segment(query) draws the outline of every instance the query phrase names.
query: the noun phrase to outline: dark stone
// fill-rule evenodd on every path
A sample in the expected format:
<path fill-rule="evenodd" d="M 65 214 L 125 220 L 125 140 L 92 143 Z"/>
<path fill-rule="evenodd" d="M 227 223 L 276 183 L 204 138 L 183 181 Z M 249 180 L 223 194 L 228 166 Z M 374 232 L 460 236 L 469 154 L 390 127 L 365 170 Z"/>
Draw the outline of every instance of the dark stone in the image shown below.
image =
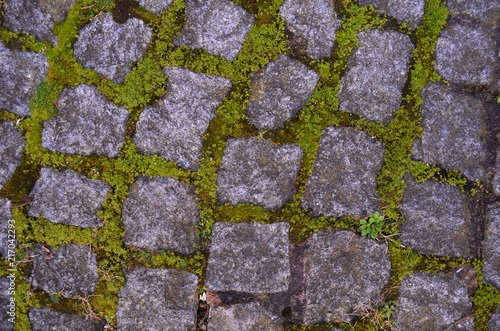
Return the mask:
<path fill-rule="evenodd" d="M 399 24 L 406 23 L 410 28 L 415 29 L 421 22 L 422 17 L 424 13 L 425 0 L 360 0 L 359 4 L 363 6 L 372 5 L 376 8 L 379 13 L 383 14 L 387 14 L 391 16 L 395 17 Z"/>
<path fill-rule="evenodd" d="M 206 288 L 210 291 L 234 291 L 254 293 L 270 293 L 283 292 L 288 289 L 290 276 L 289 253 L 288 223 L 283 222 L 271 224 L 251 223 L 244 223 L 234 224 L 223 222 L 216 222 L 212 231 L 212 241 L 207 265 L 206 282 Z"/>
<path fill-rule="evenodd" d="M 9 245 L 9 239 L 13 239 L 9 237 L 9 220 L 12 220 L 11 209 L 11 201 L 0 197 L 0 257 L 7 259 L 8 255 Z M 15 247 L 10 249 L 13 253 L 14 251 Z M 15 223 L 14 224 L 15 227 Z"/>
<path fill-rule="evenodd" d="M 258 303 L 254 302 L 250 303 L 233 305 L 228 307 L 222 306 L 215 307 L 210 309 L 210 317 L 208 325 L 208 331 L 280 331 L 284 330 L 282 326 L 277 325 L 275 316 Z"/>
<path fill-rule="evenodd" d="M 94 87 L 82 84 L 75 87 L 69 87 L 64 89 L 57 103 L 57 115 L 44 123 L 42 134 L 42 145 L 50 150 L 65 153 L 85 155 L 97 154 L 115 158 L 119 153 L 125 137 L 125 128 L 129 116 L 127 110 L 116 106 L 108 100 Z"/>
<path fill-rule="evenodd" d="M 96 216 L 110 188 L 109 185 L 101 181 L 90 179 L 72 170 L 67 170 L 61 173 L 49 168 L 42 168 L 40 176 L 31 193 L 33 198 L 28 215 L 38 217 L 42 217 L 52 222 L 87 228 L 102 225 L 103 220 Z"/>
<path fill-rule="evenodd" d="M 16 312 L 15 313 L 16 304 L 11 301 L 12 296 L 8 293 L 11 289 L 11 286 L 15 287 L 15 282 L 16 281 L 12 282 L 12 278 L 9 278 L 5 276 L 0 278 L 0 307 L 3 307 L 0 311 L 0 330 L 5 331 L 13 331 L 14 329 L 13 317 L 15 316 Z M 14 316 L 10 315 L 11 307 L 14 307 L 12 311 Z"/>
<path fill-rule="evenodd" d="M 461 0 L 447 0 L 447 6 L 449 9 L 451 14 L 467 14 L 474 18 L 475 18 L 487 21 L 493 21 L 499 17 L 500 13 L 500 1 L 496 0 L 469 0 L 465 1 Z"/>
<path fill-rule="evenodd" d="M 32 308 L 29 312 L 29 317 L 32 328 L 32 331 L 38 331 L 61 330 L 61 329 L 75 331 L 101 331 L 105 330 L 103 323 L 97 320 L 87 319 L 85 317 L 58 312 L 47 308 Z"/>
<path fill-rule="evenodd" d="M 500 204 L 496 204 L 487 209 L 486 220 L 485 239 L 482 246 L 484 262 L 483 271 L 483 281 L 492 285 L 499 289 L 500 289 Z"/>
<path fill-rule="evenodd" d="M 164 72 L 168 77 L 167 92 L 161 97 L 159 102 L 152 106 L 146 107 L 141 114 L 137 123 L 137 130 L 134 141 L 139 151 L 148 155 L 159 154 L 167 160 L 173 161 L 183 168 L 194 171 L 198 170 L 199 162 L 202 152 L 203 135 L 208 128 L 210 121 L 215 117 L 218 106 L 232 86 L 230 80 L 223 78 L 190 71 L 186 69 L 171 67 L 165 67 Z"/>
<path fill-rule="evenodd" d="M 160 13 L 168 8 L 172 2 L 172 0 L 138 0 L 139 4 L 145 8 L 147 10 L 152 12 L 156 14 L 160 14 Z"/>
<path fill-rule="evenodd" d="M 249 203 L 260 205 L 269 210 L 274 210 L 283 206 L 285 202 L 291 199 L 296 192 L 295 182 L 300 166 L 302 155 L 301 149 L 296 144 L 275 145 L 269 140 L 254 138 L 243 138 L 239 139 L 228 139 L 221 165 L 219 169 L 217 181 L 217 204 L 229 203 L 234 206 L 240 203 Z"/>
<path fill-rule="evenodd" d="M 22 152 L 25 145 L 25 141 L 18 129 L 9 121 L 0 122 L 0 189 L 8 182 L 21 162 Z"/>
<path fill-rule="evenodd" d="M 344 215 L 353 215 L 359 217 L 365 217 L 376 210 L 380 202 L 379 196 L 376 190 L 376 178 L 383 162 L 383 147 L 381 143 L 366 133 L 352 128 L 336 127 L 329 127 L 323 131 L 316 159 L 314 163 L 314 170 L 308 180 L 302 202 L 303 208 L 310 208 L 315 216 L 321 215 L 338 217 Z"/>
<path fill-rule="evenodd" d="M 119 293 L 117 316 L 117 322 L 118 330 L 123 331 L 151 330 L 192 331 L 196 330 L 196 314 L 198 303 L 197 290 L 196 286 L 198 279 L 196 275 L 183 271 L 163 269 L 152 269 L 138 268 L 125 273 L 126 279 L 124 287 Z"/>

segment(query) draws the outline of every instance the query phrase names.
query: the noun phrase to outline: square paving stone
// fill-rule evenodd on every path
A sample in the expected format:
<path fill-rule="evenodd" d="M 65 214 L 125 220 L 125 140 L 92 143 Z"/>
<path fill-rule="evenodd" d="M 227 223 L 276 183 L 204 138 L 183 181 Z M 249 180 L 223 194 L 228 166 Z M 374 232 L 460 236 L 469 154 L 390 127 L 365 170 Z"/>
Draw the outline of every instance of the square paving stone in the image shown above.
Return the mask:
<path fill-rule="evenodd" d="M 359 4 L 363 6 L 372 5 L 376 8 L 379 13 L 383 14 L 387 14 L 391 16 L 395 17 L 399 24 L 406 23 L 410 28 L 414 29 L 420 24 L 424 11 L 425 0 L 360 0 Z"/>
<path fill-rule="evenodd" d="M 197 206 L 197 198 L 194 193 L 195 187 L 167 177 L 158 177 L 152 178 L 140 177 L 132 184 L 129 196 L 124 200 L 122 216 L 126 233 L 124 239 L 125 244 L 152 250 L 157 250 L 161 249 L 170 250 L 189 255 L 195 251 L 196 237 L 196 225 L 199 220 L 199 212 Z"/>
<path fill-rule="evenodd" d="M 239 139 L 228 139 L 221 165 L 218 172 L 217 185 L 217 204 L 229 203 L 234 206 L 240 203 L 249 203 L 259 205 L 269 210 L 278 209 L 291 199 L 296 192 L 295 181 L 299 170 L 302 157 L 302 150 L 295 144 L 274 145 L 270 140 L 252 138 L 243 138 Z"/>
<path fill-rule="evenodd" d="M 265 68 L 252 75 L 252 84 L 250 92 L 250 98 L 247 108 L 247 114 L 251 123 L 259 129 L 275 129 L 282 128 L 285 124 L 286 120 L 296 115 L 299 110 L 302 109 L 311 96 L 319 79 L 319 75 L 314 71 L 309 69 L 302 63 L 287 56 L 283 55 L 275 61 L 268 63 Z"/>
<path fill-rule="evenodd" d="M 73 315 L 60 312 L 45 308 L 32 308 L 29 312 L 29 318 L 31 325 L 33 331 L 67 330 L 76 331 L 101 331 L 105 330 L 103 322 L 93 319 L 88 319 L 82 316 Z"/>
<path fill-rule="evenodd" d="M 382 290 L 389 283 L 391 266 L 388 255 L 387 245 L 365 237 L 361 237 L 351 231 L 339 231 L 337 232 L 322 232 L 314 233 L 305 252 L 305 297 L 306 301 L 305 306 L 304 324 L 311 324 L 325 322 L 333 322 L 338 319 L 347 322 L 352 320 L 355 308 L 365 304 L 370 304 L 375 307 L 382 303 Z"/>
<path fill-rule="evenodd" d="M 61 293 L 64 298 L 71 298 L 80 295 L 87 295 L 94 292 L 96 283 L 98 279 L 96 256 L 91 250 L 90 245 L 65 244 L 60 246 L 59 249 L 54 249 L 40 245 L 36 246 L 34 252 L 33 265 L 31 273 L 31 282 L 34 287 L 42 290 L 49 294 L 57 293 Z"/>
<path fill-rule="evenodd" d="M 340 27 L 340 23 L 331 0 L 285 0 L 279 12 L 283 18 L 288 29 L 294 34 L 299 36 L 305 40 L 307 44 L 307 55 L 311 58 L 316 60 L 321 58 L 330 57 L 333 53 L 333 49 L 335 42 L 336 32 Z"/>
<path fill-rule="evenodd" d="M 486 214 L 486 218 L 485 239 L 482 246 L 484 262 L 483 269 L 483 281 L 492 285 L 499 289 L 500 289 L 500 204 L 497 203 L 489 207 Z"/>
<path fill-rule="evenodd" d="M 69 169 L 59 173 L 51 168 L 41 168 L 40 177 L 35 184 L 30 194 L 34 197 L 27 215 L 38 217 L 42 217 L 52 222 L 87 228 L 100 226 L 103 221 L 96 215 L 103 203 L 110 188 L 105 182 L 91 179 Z"/>
<path fill-rule="evenodd" d="M 0 123 L 0 189 L 8 182 L 21 162 L 23 149 L 25 145 L 25 141 L 20 132 L 10 121 L 5 121 Z"/>
<path fill-rule="evenodd" d="M 202 49 L 213 55 L 219 55 L 230 61 L 236 57 L 244 42 L 246 36 L 254 21 L 254 17 L 237 4 L 228 0 L 186 0 L 186 22 L 179 35 L 175 38 L 174 43 L 177 46 L 186 45 L 191 48 L 196 49 Z"/>
<path fill-rule="evenodd" d="M 43 54 L 32 52 L 17 51 L 17 50 L 12 51 L 5 46 L 0 40 L 0 63 L 2 63 L 2 70 L 0 70 L 0 109 L 9 111 L 23 117 L 30 115 L 28 104 L 35 91 L 37 85 L 41 83 L 48 72 L 48 64 L 47 57 Z"/>
<path fill-rule="evenodd" d="M 288 289 L 290 276 L 289 253 L 289 223 L 283 222 L 273 224 L 245 223 L 234 224 L 223 222 L 216 222 L 212 231 L 212 240 L 207 264 L 206 287 L 208 291 L 233 291 L 253 293 L 272 293 L 283 292 Z"/>
<path fill-rule="evenodd" d="M 401 207 L 401 211 L 404 218 L 400 228 L 400 238 L 402 243 L 410 247 L 418 253 L 467 258 L 478 257 L 478 242 L 474 235 L 474 225 L 471 218 L 471 213 L 467 205 L 467 197 L 458 188 L 445 183 L 440 183 L 429 180 L 423 183 L 415 183 L 408 175 L 405 179 L 407 186 L 404 192 Z"/>
<path fill-rule="evenodd" d="M 197 287 L 198 276 L 184 271 L 161 269 L 154 269 L 139 268 L 126 272 L 124 288 L 119 292 L 117 315 L 117 322 L 118 330 L 123 331 L 154 330 L 185 331 L 196 331 L 196 315 L 198 302 Z"/>
<path fill-rule="evenodd" d="M 444 168 L 461 171 L 469 180 L 484 180 L 487 163 L 486 126 L 486 111 L 483 102 L 478 99 L 453 90 L 442 83 L 429 83 L 422 91 L 421 95 L 423 99 L 421 121 L 423 129 L 422 137 L 415 140 L 412 154 L 415 159 L 428 163 L 438 165 Z"/>
<path fill-rule="evenodd" d="M 136 133 L 134 137 L 134 143 L 140 152 L 149 155 L 158 154 L 167 160 L 176 162 L 180 166 L 187 170 L 197 171 L 199 167 L 199 162 L 202 152 L 203 135 L 208 128 L 210 121 L 216 116 L 217 108 L 231 87 L 231 83 L 229 79 L 193 72 L 186 69 L 171 67 L 165 67 L 164 72 L 168 79 L 166 92 L 157 103 L 144 109 L 140 116 L 136 126 Z"/>
<path fill-rule="evenodd" d="M 11 278 L 5 276 L 0 278 L 0 307 L 3 307 L 0 311 L 0 330 L 5 331 L 14 331 L 15 312 L 16 304 L 11 301 L 11 296 L 8 291 L 11 291 L 11 287 L 15 287 L 15 282 L 11 282 Z"/>
<path fill-rule="evenodd" d="M 232 305 L 228 307 L 220 306 L 210 308 L 210 317 L 208 321 L 208 331 L 283 331 L 283 327 L 279 325 L 274 321 L 278 318 L 255 301 L 250 303 Z"/>
<path fill-rule="evenodd" d="M 376 178 L 383 162 L 383 145 L 365 132 L 360 131 L 350 128 L 329 127 L 323 131 L 316 159 L 314 163 L 314 170 L 307 182 L 305 192 L 302 198 L 302 207 L 311 209 L 313 214 L 338 217 L 344 215 L 353 215 L 359 217 L 365 217 L 378 209 L 380 199 L 376 189 Z"/>
<path fill-rule="evenodd" d="M 130 18 L 123 24 L 116 23 L 113 19 L 111 14 L 107 13 L 94 19 L 79 32 L 79 36 L 74 45 L 74 54 L 77 60 L 82 63 L 84 67 L 92 69 L 107 78 L 118 84 L 123 82 L 126 75 L 131 71 L 131 66 L 142 58 L 150 41 L 152 34 L 152 29 L 146 25 L 143 21 L 135 18 Z"/>
<path fill-rule="evenodd" d="M 11 209 L 11 201 L 0 197 L 0 257 L 6 259 L 7 259 L 8 255 L 8 250 L 15 251 L 15 247 L 8 248 L 11 244 L 15 244 L 12 237 L 9 237 L 9 234 L 14 236 L 15 232 L 9 233 L 9 221 L 12 220 Z"/>
<path fill-rule="evenodd" d="M 64 88 L 57 103 L 57 115 L 53 118 L 44 122 L 42 134 L 42 145 L 50 150 L 65 153 L 85 155 L 97 154 L 115 158 L 119 153 L 125 137 L 125 129 L 129 115 L 126 109 L 115 105 L 104 97 L 95 87 L 82 84 L 75 87 Z"/>
<path fill-rule="evenodd" d="M 408 35 L 394 31 L 366 30 L 358 33 L 359 47 L 349 58 L 346 71 L 342 78 L 339 93 L 339 100 L 340 110 L 358 114 L 371 121 L 379 121 L 386 125 L 390 122 L 393 114 L 399 107 L 403 88 L 407 80 L 409 62 L 414 47 Z"/>

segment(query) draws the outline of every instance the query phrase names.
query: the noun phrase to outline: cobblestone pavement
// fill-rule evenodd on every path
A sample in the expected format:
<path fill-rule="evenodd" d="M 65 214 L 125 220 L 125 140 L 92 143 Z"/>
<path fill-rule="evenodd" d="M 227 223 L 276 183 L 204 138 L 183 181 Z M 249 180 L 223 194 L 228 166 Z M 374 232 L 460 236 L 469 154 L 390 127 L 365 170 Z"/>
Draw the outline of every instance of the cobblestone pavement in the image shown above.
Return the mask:
<path fill-rule="evenodd" d="M 500 0 L 138 0 L 0 0 L 0 331 L 57 330 L 208 330 L 212 331 L 297 330 L 500 331 Z"/>

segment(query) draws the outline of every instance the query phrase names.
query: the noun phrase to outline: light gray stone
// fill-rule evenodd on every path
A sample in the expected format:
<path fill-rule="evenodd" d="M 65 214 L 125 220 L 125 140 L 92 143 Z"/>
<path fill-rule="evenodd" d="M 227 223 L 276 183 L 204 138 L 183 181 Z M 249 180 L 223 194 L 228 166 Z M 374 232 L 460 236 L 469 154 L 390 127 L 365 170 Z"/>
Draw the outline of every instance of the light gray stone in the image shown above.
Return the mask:
<path fill-rule="evenodd" d="M 254 17 L 234 2 L 227 0 L 186 0 L 186 22 L 179 35 L 175 38 L 174 43 L 177 46 L 186 45 L 191 48 L 196 49 L 202 49 L 213 55 L 219 55 L 230 61 L 235 59 L 243 44 L 246 36 L 254 21 Z"/>
<path fill-rule="evenodd" d="M 259 129 L 277 129 L 283 127 L 286 120 L 296 115 L 299 110 L 302 109 L 311 96 L 319 79 L 319 75 L 314 71 L 309 69 L 303 64 L 283 54 L 278 60 L 271 62 L 264 68 L 258 72 L 252 75 L 252 84 L 250 92 L 250 98 L 247 108 L 247 113 L 250 122 Z"/>
<path fill-rule="evenodd" d="M 485 239 L 483 243 L 482 249 L 484 261 L 483 272 L 483 281 L 492 285 L 500 289 L 500 204 L 496 204 L 487 209 L 486 220 Z"/>
<path fill-rule="evenodd" d="M 382 303 L 381 291 L 389 283 L 391 266 L 388 256 L 388 249 L 386 244 L 380 243 L 366 237 L 362 237 L 350 231 L 340 231 L 336 232 L 315 232 L 309 242 L 309 246 L 305 253 L 306 262 L 305 267 L 306 272 L 305 279 L 305 296 L 306 300 L 304 321 L 305 325 L 324 322 L 333 322 L 338 319 L 347 322 L 352 320 L 355 308 L 365 304 L 376 306 Z"/>
<path fill-rule="evenodd" d="M 82 316 L 73 315 L 52 310 L 48 308 L 32 308 L 29 312 L 29 318 L 31 325 L 33 331 L 43 331 L 60 330 L 64 327 L 64 330 L 81 331 L 101 331 L 105 330 L 103 323 L 95 319 L 88 319 Z"/>
<path fill-rule="evenodd" d="M 394 112 L 399 108 L 402 91 L 407 79 L 408 67 L 414 46 L 407 35 L 394 31 L 366 30 L 358 33 L 359 47 L 349 58 L 346 71 L 342 78 L 339 93 L 339 100 L 340 110 L 350 112 L 364 116 L 368 121 L 379 121 L 387 125 L 390 121 Z"/>
<path fill-rule="evenodd" d="M 391 16 L 395 17 L 399 24 L 406 23 L 410 27 L 414 29 L 421 23 L 421 20 L 424 13 L 425 0 L 360 0 L 359 4 L 363 6 L 372 5 L 376 8 L 379 13 L 383 14 L 387 14 Z"/>
<path fill-rule="evenodd" d="M 117 316 L 117 326 L 120 331 L 155 330 L 184 331 L 196 331 L 196 314 L 198 302 L 196 285 L 199 278 L 195 275 L 184 271 L 161 269 L 152 269 L 138 268 L 125 273 L 126 279 L 124 287 L 119 293 Z"/>
<path fill-rule="evenodd" d="M 492 184 L 494 194 L 499 195 L 500 195 L 500 147 L 498 147 L 496 153 L 496 158 L 495 165 L 493 169 L 494 173 Z"/>
<path fill-rule="evenodd" d="M 15 313 L 16 306 L 15 302 L 11 301 L 11 296 L 9 292 L 11 288 L 15 288 L 15 281 L 10 277 L 5 276 L 0 278 L 0 307 L 3 307 L 0 311 L 0 330 L 5 331 L 14 331 L 14 325 L 15 317 L 16 311 Z"/>
<path fill-rule="evenodd" d="M 316 60 L 321 58 L 330 57 L 333 53 L 333 49 L 335 42 L 335 36 L 336 32 L 340 27 L 340 22 L 333 6 L 332 1 L 324 0 L 285 0 L 280 10 L 280 13 L 286 23 L 288 30 L 306 40 L 307 44 L 307 53 L 309 57 Z"/>
<path fill-rule="evenodd" d="M 496 312 L 491 318 L 488 323 L 488 331 L 499 331 L 500 329 L 500 305 Z"/>
<path fill-rule="evenodd" d="M 465 95 L 455 91 L 441 83 L 429 83 L 422 91 L 423 103 L 421 107 L 423 133 L 421 138 L 415 140 L 413 147 L 413 157 L 424 162 L 438 165 L 445 168 L 462 172 L 469 180 L 485 180 L 487 157 L 486 134 L 487 129 L 485 122 L 486 111 L 482 101 L 473 97 Z"/>
<path fill-rule="evenodd" d="M 450 10 L 450 14 L 467 14 L 475 18 L 481 19 L 486 21 L 493 20 L 500 15 L 500 0 L 447 0 L 447 6 Z"/>
<path fill-rule="evenodd" d="M 69 169 L 62 172 L 58 172 L 50 168 L 41 168 L 40 177 L 35 184 L 31 193 L 33 200 L 27 215 L 38 217 L 42 217 L 52 222 L 87 228 L 100 226 L 103 221 L 97 215 L 106 196 L 110 188 L 109 185 L 101 181 L 90 179 L 74 171 Z"/>
<path fill-rule="evenodd" d="M 9 254 L 8 253 L 9 248 L 8 247 L 10 243 L 14 243 L 8 240 L 13 238 L 11 236 L 9 239 L 9 220 L 12 220 L 11 207 L 11 201 L 0 197 L 0 257 L 7 259 Z M 14 249 L 9 249 L 14 252 Z"/>
<path fill-rule="evenodd" d="M 0 63 L 2 63 L 2 70 L 0 70 L 0 108 L 11 112 L 21 116 L 29 116 L 30 114 L 28 107 L 29 102 L 35 91 L 37 85 L 41 83 L 48 72 L 48 66 L 47 57 L 43 54 L 32 52 L 17 51 L 12 51 L 5 47 L 1 40 L 0 42 Z"/>
<path fill-rule="evenodd" d="M 18 129 L 9 121 L 0 122 L 0 189 L 8 182 L 21 162 L 23 149 L 25 145 L 25 141 Z"/>
<path fill-rule="evenodd" d="M 44 123 L 42 134 L 42 145 L 50 150 L 64 153 L 86 155 L 97 154 L 112 157 L 116 157 L 119 153 L 125 137 L 125 129 L 129 115 L 125 108 L 116 106 L 99 93 L 95 87 L 82 84 L 75 87 L 68 87 L 63 90 L 57 103 L 57 115 Z"/>
<path fill-rule="evenodd" d="M 416 183 L 410 178 L 406 176 L 405 180 L 407 187 L 403 195 L 401 210 L 404 219 L 400 227 L 400 239 L 403 244 L 409 246 L 418 253 L 467 258 L 477 257 L 478 249 L 476 240 L 472 234 L 473 225 L 470 212 L 467 206 L 467 197 L 458 188 L 445 183 L 440 183 L 429 180 L 423 183 Z"/>
<path fill-rule="evenodd" d="M 285 222 L 271 224 L 249 223 L 234 224 L 223 222 L 216 222 L 212 231 L 212 240 L 207 264 L 206 287 L 208 291 L 235 291 L 253 293 L 270 293 L 283 292 L 288 289 L 290 276 L 289 253 L 289 224 Z"/>
<path fill-rule="evenodd" d="M 91 250 L 90 245 L 64 244 L 60 246 L 58 250 L 37 244 L 33 253 L 33 266 L 31 274 L 31 282 L 34 287 L 42 290 L 49 294 L 59 293 L 66 298 L 71 298 L 80 295 L 87 295 L 94 292 L 96 283 L 98 279 L 96 256 Z"/>
<path fill-rule="evenodd" d="M 100 74 L 116 83 L 122 83 L 134 64 L 142 58 L 150 41 L 153 30 L 142 21 L 135 18 L 130 18 L 123 24 L 116 23 L 110 14 L 108 13 L 93 20 L 80 31 L 79 36 L 74 45 L 74 54 L 77 60 L 82 63 L 84 67 L 92 69 Z"/>
<path fill-rule="evenodd" d="M 307 182 L 305 192 L 302 198 L 302 207 L 311 209 L 313 214 L 338 217 L 344 215 L 353 215 L 359 217 L 365 217 L 378 209 L 380 198 L 376 190 L 376 178 L 383 162 L 383 147 L 381 143 L 366 133 L 350 128 L 329 127 L 323 131 L 316 159 L 314 163 L 314 170 Z"/>
<path fill-rule="evenodd" d="M 53 30 L 55 24 L 64 21 L 75 0 L 43 0 L 39 1 L 21 0 L 9 0 L 8 5 L 4 6 L 5 14 L 3 20 L 3 26 L 13 31 L 25 33 L 34 35 L 38 39 L 42 41 L 50 41 L 55 48 L 58 39 Z"/>
<path fill-rule="evenodd" d="M 129 195 L 124 201 L 122 214 L 125 231 L 124 243 L 128 245 L 154 250 L 162 249 L 175 251 L 184 254 L 190 254 L 195 251 L 196 237 L 196 225 L 199 220 L 199 212 L 197 206 L 197 199 L 194 193 L 195 187 L 167 177 L 158 177 L 152 178 L 140 177 L 132 184 Z"/>
<path fill-rule="evenodd" d="M 239 139 L 228 139 L 217 179 L 217 204 L 229 203 L 234 206 L 240 203 L 249 203 L 259 205 L 269 210 L 274 210 L 283 206 L 296 192 L 295 182 L 300 166 L 302 155 L 301 149 L 296 144 L 275 145 L 269 140 L 253 138 L 243 138 Z"/>
<path fill-rule="evenodd" d="M 403 279 L 399 291 L 399 295 L 396 305 L 394 325 L 394 331 L 448 330 L 474 331 L 473 319 L 469 316 L 472 311 L 472 303 L 469 296 L 477 285 L 474 269 L 470 266 L 463 266 L 446 274 L 440 273 L 434 275 L 429 273 L 415 273 Z"/>
<path fill-rule="evenodd" d="M 186 69 L 171 67 L 166 67 L 163 72 L 168 76 L 167 91 L 156 104 L 145 108 L 141 114 L 137 123 L 134 141 L 140 152 L 148 155 L 159 154 L 167 160 L 176 162 L 180 166 L 189 170 L 196 171 L 199 167 L 199 162 L 202 152 L 203 135 L 207 129 L 210 122 L 215 116 L 219 105 L 231 87 L 230 80 L 223 78 L 190 71 Z"/>
<path fill-rule="evenodd" d="M 160 14 L 160 13 L 168 8 L 172 2 L 172 0 L 138 0 L 140 5 L 144 7 L 147 10 L 152 12 L 156 14 Z"/>
<path fill-rule="evenodd" d="M 208 331 L 282 331 L 283 327 L 276 324 L 277 317 L 270 312 L 257 302 L 253 302 L 245 304 L 237 304 L 227 307 L 221 306 L 215 307 L 211 307 L 210 312 L 210 317 L 208 323 Z"/>

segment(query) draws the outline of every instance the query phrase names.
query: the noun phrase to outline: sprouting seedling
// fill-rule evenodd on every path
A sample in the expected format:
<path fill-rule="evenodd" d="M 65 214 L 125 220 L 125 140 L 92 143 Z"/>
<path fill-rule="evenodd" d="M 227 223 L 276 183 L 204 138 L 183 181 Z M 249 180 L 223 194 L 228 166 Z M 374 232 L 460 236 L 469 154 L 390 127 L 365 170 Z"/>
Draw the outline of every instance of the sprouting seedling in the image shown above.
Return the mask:
<path fill-rule="evenodd" d="M 382 228 L 384 224 L 384 216 L 378 213 L 379 212 L 374 212 L 368 217 L 368 221 L 367 219 L 363 219 L 360 221 L 360 225 L 361 224 L 359 229 L 361 232 L 362 236 L 367 236 L 373 239 L 375 239 L 377 236 L 382 230 Z"/>

